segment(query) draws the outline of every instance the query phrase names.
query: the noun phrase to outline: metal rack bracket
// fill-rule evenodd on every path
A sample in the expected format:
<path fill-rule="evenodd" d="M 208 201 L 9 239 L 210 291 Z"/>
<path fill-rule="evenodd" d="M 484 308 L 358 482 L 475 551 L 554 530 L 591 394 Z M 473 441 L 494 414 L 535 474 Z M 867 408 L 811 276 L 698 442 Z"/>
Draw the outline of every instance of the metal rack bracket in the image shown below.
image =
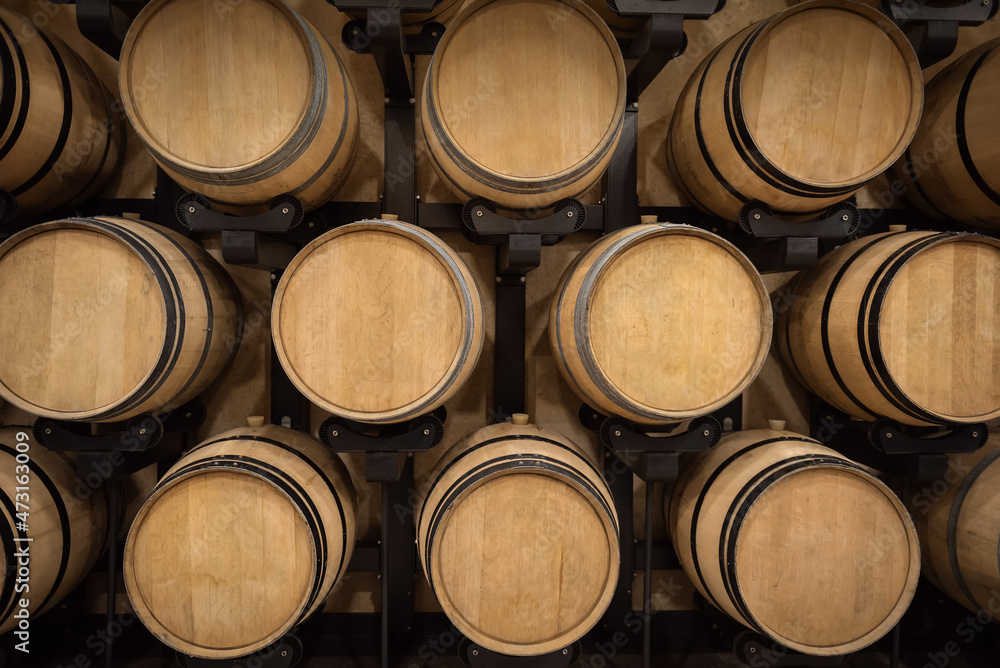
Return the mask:
<path fill-rule="evenodd" d="M 957 46 L 960 26 L 977 26 L 992 18 L 997 13 L 997 2 L 993 0 L 967 0 L 963 4 L 947 7 L 928 6 L 926 0 L 901 2 L 896 0 L 885 3 L 888 16 L 898 25 L 903 28 L 918 57 L 921 67 L 925 69 L 951 55 Z"/>
<path fill-rule="evenodd" d="M 496 653 L 466 639 L 459 647 L 458 652 L 462 661 L 473 668 L 567 668 L 577 661 L 582 653 L 582 649 L 579 642 L 551 653 L 534 656 L 513 656 Z"/>

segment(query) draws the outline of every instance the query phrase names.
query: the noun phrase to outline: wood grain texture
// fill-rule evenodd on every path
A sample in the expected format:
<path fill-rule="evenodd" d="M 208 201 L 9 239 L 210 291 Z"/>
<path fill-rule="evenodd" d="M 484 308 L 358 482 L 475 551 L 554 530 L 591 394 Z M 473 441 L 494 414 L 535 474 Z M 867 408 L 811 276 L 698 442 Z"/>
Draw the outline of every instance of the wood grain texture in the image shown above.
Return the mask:
<path fill-rule="evenodd" d="M 0 8 L 0 75 L 3 112 L 0 116 L 0 187 L 16 197 L 19 210 L 25 213 L 35 213 L 85 201 L 105 186 L 114 174 L 125 148 L 125 130 L 117 114 L 113 113 L 114 99 L 87 64 L 59 38 L 40 30 L 27 18 L 5 8 Z"/>
<path fill-rule="evenodd" d="M 902 184 L 907 201 L 923 214 L 938 219 L 950 219 L 983 227 L 1000 227 L 1000 145 L 997 141 L 996 111 L 1000 104 L 1000 37 L 974 48 L 939 73 L 927 84 L 923 118 L 910 146 L 889 172 L 889 178 Z"/>
<path fill-rule="evenodd" d="M 515 656 L 537 655 L 557 650 L 582 637 L 600 618 L 612 597 L 619 566 L 617 517 L 609 490 L 594 463 L 574 444 L 557 433 L 532 425 L 518 426 L 507 423 L 482 428 L 458 442 L 444 454 L 422 488 L 418 516 L 418 547 L 424 570 L 445 613 L 463 634 L 488 649 Z"/>
<path fill-rule="evenodd" d="M 160 641 L 191 656 L 214 659 L 236 658 L 266 647 L 319 608 L 345 570 L 354 547 L 356 503 L 351 478 L 337 456 L 310 435 L 269 425 L 257 428 L 243 428 L 223 433 L 189 451 L 165 474 L 135 519 L 126 542 L 124 564 L 125 584 L 137 616 Z"/>
<path fill-rule="evenodd" d="M 996 432 L 991 432 L 990 441 L 976 453 L 951 456 L 946 476 L 915 492 L 908 501 L 921 541 L 924 575 L 944 592 L 974 613 L 1000 607 L 1000 463 L 1000 448 Z"/>
<path fill-rule="evenodd" d="M 214 3 L 209 0 L 159 0 L 148 5 L 131 26 L 122 51 L 121 84 L 123 102 L 132 124 L 157 161 L 179 184 L 231 208 L 263 206 L 279 195 L 293 193 L 309 210 L 330 199 L 344 179 L 357 149 L 359 120 L 353 85 L 337 54 L 315 28 L 279 0 L 248 0 L 232 5 Z"/>
<path fill-rule="evenodd" d="M 995 307 L 1000 291 L 1000 241 L 976 235 L 928 232 L 892 232 L 863 237 L 834 251 L 809 270 L 801 273 L 789 287 L 791 306 L 778 314 L 776 342 L 783 359 L 795 377 L 814 393 L 850 415 L 870 421 L 882 416 L 914 425 L 985 421 L 1000 416 L 1000 318 Z"/>
<path fill-rule="evenodd" d="M 715 49 L 695 71 L 678 100 L 668 136 L 667 157 L 671 172 L 693 205 L 734 221 L 746 200 L 761 200 L 777 212 L 794 217 L 816 212 L 847 198 L 899 158 L 916 129 L 922 105 L 922 79 L 916 56 L 900 30 L 881 12 L 849 0 L 822 0 L 792 7 L 741 31 Z"/>
<path fill-rule="evenodd" d="M 672 540 L 682 565 L 702 594 L 727 615 L 796 651 L 816 655 L 843 655 L 866 647 L 886 634 L 901 618 L 913 596 L 919 575 L 919 548 L 912 520 L 894 493 L 859 466 L 813 440 L 787 431 L 751 430 L 725 436 L 714 448 L 698 456 L 683 470 L 667 509 Z"/>
<path fill-rule="evenodd" d="M 19 599 L 28 598 L 31 621 L 55 606 L 81 582 L 104 550 L 107 534 L 107 515 L 102 488 L 93 489 L 78 480 L 75 462 L 65 455 L 47 450 L 31 437 L 31 426 L 0 428 L 0 498 L 3 502 L 0 512 L 0 533 L 5 548 L 0 570 L 0 633 L 6 633 L 16 627 L 19 621 L 11 616 L 19 607 Z M 29 548 L 28 579 L 22 578 L 21 586 L 27 583 L 29 589 L 14 592 L 17 566 L 13 561 L 15 550 Z M 28 443 L 29 471 L 17 468 L 18 442 Z M 27 531 L 17 530 L 15 513 L 23 511 L 28 508 Z M 28 475 L 27 496 L 15 496 L 25 488 L 17 478 Z M 27 538 L 30 542 L 13 542 L 18 537 Z M 26 432 L 27 437 L 17 438 L 18 432 Z M 15 507 L 15 501 L 23 502 L 23 506 Z"/>
<path fill-rule="evenodd" d="M 412 225 L 386 220 L 369 220 L 339 227 L 308 244 L 286 269 L 276 291 L 272 313 L 272 330 L 276 352 L 288 376 L 312 402 L 342 417 L 368 422 L 401 422 L 423 414 L 444 403 L 465 382 L 478 360 L 484 336 L 482 304 L 477 285 L 464 262 L 435 236 Z"/>
<path fill-rule="evenodd" d="M 0 294 L 0 336 L 7 342 L 0 353 L 0 396 L 33 414 L 62 419 L 83 419 L 100 422 L 120 421 L 145 412 L 164 413 L 198 395 L 231 360 L 239 345 L 241 309 L 239 293 L 229 276 L 199 245 L 170 230 L 139 221 L 114 218 L 76 218 L 49 222 L 28 228 L 0 244 L 0 280 L 6 287 Z"/>
<path fill-rule="evenodd" d="M 546 208 L 563 198 L 578 195 L 592 186 L 605 170 L 620 134 L 624 111 L 625 75 L 621 52 L 605 23 L 580 0 L 479 0 L 456 17 L 435 51 L 421 97 L 421 124 L 431 160 L 440 175 L 461 198 L 486 197 L 502 207 L 519 210 Z"/>
<path fill-rule="evenodd" d="M 694 227 L 665 223 L 633 226 L 601 238 L 569 266 L 551 300 L 549 336 L 557 366 L 582 400 L 600 410 L 650 424 L 675 422 L 710 412 L 740 394 L 758 373 L 766 357 L 771 339 L 771 316 L 767 293 L 758 273 L 740 251 L 716 235 Z"/>

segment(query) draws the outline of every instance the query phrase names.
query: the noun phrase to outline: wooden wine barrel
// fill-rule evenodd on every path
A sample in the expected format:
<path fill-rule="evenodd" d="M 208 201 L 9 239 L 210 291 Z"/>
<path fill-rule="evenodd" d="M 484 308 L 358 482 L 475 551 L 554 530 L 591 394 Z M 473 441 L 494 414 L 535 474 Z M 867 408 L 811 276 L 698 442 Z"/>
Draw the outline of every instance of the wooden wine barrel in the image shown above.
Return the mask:
<path fill-rule="evenodd" d="M 541 209 L 589 190 L 603 173 L 618 142 L 623 122 L 626 79 L 622 55 L 612 33 L 596 13 L 580 0 L 480 0 L 466 7 L 453 21 L 434 52 L 421 98 L 421 123 L 431 162 L 441 177 L 460 198 L 485 197 L 501 207 L 516 210 Z"/>
<path fill-rule="evenodd" d="M 735 620 L 793 650 L 812 655 L 840 655 L 862 649 L 885 635 L 903 615 L 914 593 L 920 573 L 919 547 L 912 519 L 893 492 L 859 466 L 809 438 L 785 431 L 749 430 L 725 436 L 717 445 L 697 457 L 681 474 L 667 511 L 673 543 L 683 568 L 702 595 Z"/>
<path fill-rule="evenodd" d="M 402 422 L 424 414 L 446 402 L 467 380 L 479 358 L 484 336 L 482 302 L 476 282 L 460 257 L 437 237 L 415 226 L 390 220 L 367 220 L 339 227 L 310 242 L 289 264 L 276 289 L 272 310 L 272 332 L 275 351 L 290 380 L 316 405 L 345 418 L 372 423 Z"/>
<path fill-rule="evenodd" d="M 419 34 L 427 24 L 433 23 L 448 24 L 461 8 L 464 0 L 441 0 L 427 13 L 407 12 L 402 12 L 402 26 L 406 34 Z M 357 12 L 344 12 L 355 19 L 366 19 L 367 15 L 365 11 Z M 375 24 L 378 25 L 389 16 L 387 12 L 381 12 L 375 16 Z"/>
<path fill-rule="evenodd" d="M 98 192 L 112 176 L 125 148 L 125 130 L 116 113 L 114 99 L 87 64 L 61 40 L 40 30 L 28 19 L 0 6 L 0 78 L 4 82 L 0 88 L 0 188 L 15 196 L 20 212 L 32 213 L 83 202 Z"/>
<path fill-rule="evenodd" d="M 788 284 L 790 306 L 778 313 L 776 345 L 789 370 L 808 389 L 842 411 L 865 421 L 883 416 L 910 425 L 980 422 L 1000 417 L 1000 380 L 993 360 L 1000 359 L 1000 316 L 995 303 L 1000 291 L 1000 243 L 996 239 L 962 233 L 915 231 L 869 235 L 840 247 Z"/>
<path fill-rule="evenodd" d="M 777 214 L 796 218 L 820 212 L 849 197 L 899 158 L 917 128 L 923 98 L 921 71 L 916 55 L 900 29 L 879 11 L 851 0 L 818 0 L 789 8 L 766 20 L 747 27 L 719 46 L 698 66 L 681 93 L 671 123 L 667 143 L 668 163 L 674 178 L 693 204 L 704 210 L 735 221 L 744 202 L 763 201 Z"/>
<path fill-rule="evenodd" d="M 322 34 L 280 0 L 242 0 L 236 3 L 212 3 L 201 0 L 157 0 L 147 5 L 132 24 L 122 49 L 120 79 L 124 107 L 136 131 L 160 166 L 181 186 L 204 195 L 224 207 L 261 207 L 279 195 L 294 194 L 308 210 L 325 202 L 338 190 L 354 158 L 359 138 L 359 118 L 353 85 L 340 59 Z"/>
<path fill-rule="evenodd" d="M 33 414 L 57 419 L 114 422 L 141 414 L 166 412 L 196 397 L 230 361 L 240 344 L 242 304 L 237 288 L 225 270 L 199 245 L 170 230 L 144 222 L 114 218 L 72 218 L 43 223 L 19 232 L 0 245 L 0 316 L 0 395 L 9 402 Z"/>
<path fill-rule="evenodd" d="M 888 175 L 891 182 L 898 181 L 905 190 L 905 198 L 917 209 L 931 218 L 948 219 L 985 227 L 1000 227 L 1000 147 L 997 142 L 996 111 L 1000 106 L 1000 37 L 977 47 L 944 69 L 927 84 L 923 119 L 912 142 Z"/>
<path fill-rule="evenodd" d="M 552 299 L 548 332 L 556 363 L 570 387 L 593 408 L 641 423 L 664 424 L 707 414 L 735 398 L 753 381 L 765 361 L 771 341 L 772 316 L 768 294 L 757 271 L 739 250 L 713 233 L 690 226 L 663 223 L 632 226 L 604 237 L 579 256 L 566 270 Z"/>
<path fill-rule="evenodd" d="M 207 659 L 228 659 L 250 654 L 275 641 L 321 606 L 347 566 L 355 543 L 356 499 L 349 473 L 337 456 L 308 434 L 271 425 L 236 429 L 210 439 L 185 454 L 162 478 L 134 520 L 125 545 L 124 574 L 128 595 L 139 619 L 163 643 L 186 654 Z"/>
<path fill-rule="evenodd" d="M 537 655 L 555 651 L 582 637 L 601 617 L 613 596 L 619 569 L 618 522 L 611 493 L 594 463 L 579 447 L 560 435 L 533 425 L 504 423 L 479 429 L 449 449 L 427 478 L 418 513 L 418 548 L 426 576 L 448 618 L 467 638 L 488 649 L 513 656 Z"/>
<path fill-rule="evenodd" d="M 952 455 L 946 476 L 927 485 L 922 489 L 911 489 L 910 508 L 920 537 L 923 561 L 922 572 L 932 582 L 955 600 L 973 612 L 991 609 L 995 619 L 1000 610 L 1000 554 L 997 547 L 1000 542 L 1000 447 L 994 434 L 988 444 L 973 454 Z"/>
<path fill-rule="evenodd" d="M 74 463 L 60 453 L 49 451 L 31 438 L 31 427 L 10 427 L 0 429 L 0 539 L 4 552 L 0 559 L 0 635 L 17 628 L 24 613 L 19 600 L 27 598 L 30 621 L 56 605 L 80 583 L 104 550 L 107 536 L 107 514 L 103 492 L 98 488 L 81 490 Z M 28 556 L 17 554 L 26 548 Z"/>

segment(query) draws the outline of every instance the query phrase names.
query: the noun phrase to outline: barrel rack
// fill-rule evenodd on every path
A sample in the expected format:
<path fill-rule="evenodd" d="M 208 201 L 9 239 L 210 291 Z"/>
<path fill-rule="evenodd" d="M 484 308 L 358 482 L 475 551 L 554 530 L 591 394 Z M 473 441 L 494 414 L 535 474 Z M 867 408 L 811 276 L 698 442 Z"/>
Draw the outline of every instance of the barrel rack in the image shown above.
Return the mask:
<path fill-rule="evenodd" d="M 638 104 L 640 95 L 667 63 L 685 50 L 684 19 L 705 20 L 724 8 L 725 0 L 607 0 L 620 16 L 646 19 L 634 40 L 619 40 L 630 65 L 622 137 L 602 182 L 602 199 L 596 206 L 565 199 L 544 219 L 516 220 L 500 216 L 488 200 L 448 204 L 422 202 L 416 192 L 414 54 L 431 54 L 446 28 L 431 22 L 417 35 L 404 34 L 400 13 L 430 11 L 436 0 L 326 0 L 343 11 L 365 12 L 367 19 L 348 22 L 341 36 L 348 49 L 372 54 L 385 88 L 385 150 L 383 192 L 378 202 L 331 202 L 308 214 L 294 197 L 277 198 L 266 213 L 241 218 L 213 212 L 206 199 L 185 192 L 158 169 L 156 191 L 152 200 L 95 200 L 72 212 L 55 212 L 47 216 L 133 214 L 184 233 L 221 231 L 224 260 L 271 269 L 272 297 L 283 270 L 298 248 L 337 225 L 390 213 L 425 228 L 459 230 L 474 243 L 496 246 L 495 321 L 508 324 L 496 333 L 494 389 L 491 419 L 501 421 L 525 409 L 525 293 L 528 274 L 541 263 L 541 249 L 582 230 L 608 233 L 639 222 L 641 214 L 710 229 L 741 247 L 761 272 L 804 269 L 845 239 L 885 229 L 890 222 L 912 223 L 919 215 L 888 209 L 858 210 L 852 201 L 835 206 L 811 223 L 792 225 L 774 218 L 761 203 L 747 202 L 737 224 L 716 219 L 692 208 L 640 206 L 637 191 Z M 646 668 L 654 655 L 653 638 L 664 627 L 654 622 L 674 613 L 652 612 L 652 570 L 680 568 L 669 542 L 651 540 L 653 512 L 657 512 L 654 484 L 675 481 L 680 454 L 708 449 L 726 432 L 742 428 L 742 404 L 739 400 L 665 437 L 654 438 L 619 416 L 607 416 L 582 405 L 579 421 L 598 435 L 605 450 L 605 477 L 610 481 L 620 522 L 621 569 L 615 596 L 597 631 L 615 650 L 641 654 Z M 377 427 L 331 418 L 318 427 L 321 440 L 336 452 L 365 452 L 367 480 L 382 483 L 382 534 L 377 544 L 358 543 L 348 570 L 377 572 L 381 583 L 380 666 L 388 668 L 421 628 L 413 611 L 413 581 L 419 574 L 414 544 L 413 455 L 440 443 L 447 414 L 441 409 L 405 424 Z M 141 416 L 122 424 L 100 426 L 101 436 L 91 436 L 91 425 L 38 419 L 33 433 L 51 449 L 79 452 L 79 473 L 106 472 L 110 517 L 117 517 L 120 503 L 117 480 L 155 461 L 163 467 L 191 445 L 194 431 L 204 420 L 204 408 L 194 402 L 161 417 Z M 986 441 L 985 425 L 916 430 L 885 422 L 855 423 L 825 405 L 813 409 L 812 435 L 863 462 L 878 466 L 899 481 L 904 498 L 909 485 L 939 476 L 950 452 L 972 452 Z M 995 15 L 998 4 L 974 0 L 948 9 L 924 7 L 923 2 L 887 3 L 886 13 L 907 30 L 924 67 L 951 54 L 959 26 L 979 24 Z M 762 658 L 771 666 L 833 666 L 846 658 L 797 655 L 741 627 L 705 604 L 694 625 L 712 625 L 720 643 L 749 665 Z M 146 0 L 76 0 L 78 27 L 87 38 L 117 59 L 130 20 Z M 300 430 L 309 429 L 309 404 L 289 380 L 273 352 L 270 362 L 271 422 Z M 469 666 L 563 668 L 580 658 L 580 643 L 542 657 L 516 658 L 501 656 L 465 641 L 456 649 Z M 291 634 L 253 657 L 262 668 L 291 668 L 301 657 L 302 643 Z M 115 574 L 120 571 L 121 551 L 114 521 L 109 523 L 107 631 L 115 621 Z M 15 198 L 0 191 L 0 239 L 36 221 L 17 216 Z M 645 541 L 633 539 L 632 473 L 645 480 Z M 632 577 L 643 570 L 642 642 L 632 626 Z M 189 668 L 242 668 L 247 660 L 222 662 L 178 657 Z M 898 666 L 900 627 L 891 634 L 891 666 Z M 113 644 L 109 642 L 103 665 L 113 667 Z"/>

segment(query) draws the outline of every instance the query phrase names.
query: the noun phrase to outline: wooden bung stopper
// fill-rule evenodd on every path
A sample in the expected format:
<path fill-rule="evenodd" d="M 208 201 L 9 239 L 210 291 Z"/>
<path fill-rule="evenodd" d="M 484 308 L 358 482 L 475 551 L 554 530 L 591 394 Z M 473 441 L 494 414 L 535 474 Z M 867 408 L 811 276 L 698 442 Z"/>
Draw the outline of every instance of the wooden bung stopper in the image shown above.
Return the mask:
<path fill-rule="evenodd" d="M 265 420 L 263 416 L 249 416 L 246 418 L 248 427 L 253 428 L 258 428 L 263 426 Z"/>
<path fill-rule="evenodd" d="M 768 420 L 768 429 L 775 431 L 785 431 L 786 421 L 784 420 L 775 420 L 771 419 L 773 420 Z"/>
<path fill-rule="evenodd" d="M 639 217 L 642 224 L 654 224 L 658 222 L 658 217 L 655 215 L 643 215 Z"/>
<path fill-rule="evenodd" d="M 512 415 L 512 421 L 514 425 L 523 426 L 529 424 L 529 415 L 522 413 L 516 413 Z"/>
<path fill-rule="evenodd" d="M 695 458 L 683 472 L 667 509 L 672 540 L 683 568 L 701 594 L 735 620 L 800 653 L 824 656 L 848 654 L 870 645 L 890 631 L 903 615 L 913 597 L 920 572 L 919 546 L 913 522 L 897 496 L 888 487 L 842 455 L 809 438 L 752 429 L 724 436 L 716 446 Z"/>

